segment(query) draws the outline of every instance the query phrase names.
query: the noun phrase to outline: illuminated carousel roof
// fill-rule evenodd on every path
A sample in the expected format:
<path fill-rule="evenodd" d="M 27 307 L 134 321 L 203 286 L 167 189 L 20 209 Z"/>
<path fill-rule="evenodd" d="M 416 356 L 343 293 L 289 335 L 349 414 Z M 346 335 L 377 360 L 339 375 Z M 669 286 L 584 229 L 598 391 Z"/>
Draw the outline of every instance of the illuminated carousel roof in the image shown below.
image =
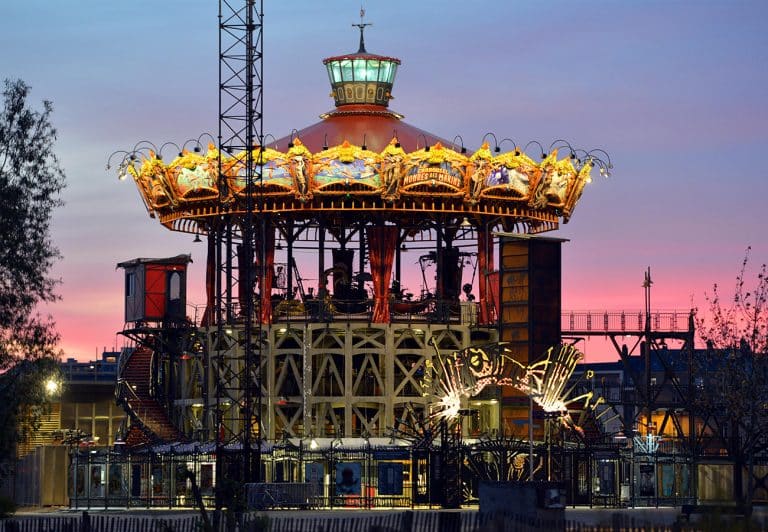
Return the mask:
<path fill-rule="evenodd" d="M 561 219 L 567 223 L 596 165 L 607 176 L 610 163 L 604 150 L 576 150 L 561 140 L 544 150 L 538 142 L 528 143 L 538 147 L 535 161 L 520 145 L 502 153 L 494 135 L 494 148 L 484 142 L 475 153 L 403 121 L 403 116 L 387 108 L 400 59 L 372 54 L 365 51 L 361 30 L 361 46 L 357 53 L 325 58 L 336 108 L 320 116 L 322 120 L 252 152 L 257 176 L 251 190 L 245 188 L 245 153 L 222 153 L 211 143 L 206 153 L 198 140 L 193 151 L 183 150 L 169 163 L 146 142 L 125 153 L 117 171 L 120 178 L 133 177 L 150 215 L 172 230 L 205 233 L 213 218 L 223 213 L 245 212 L 249 192 L 258 202 L 258 212 L 296 218 L 310 218 L 322 215 L 333 223 L 333 217 L 362 211 L 390 221 L 408 223 L 428 215 L 463 218 L 477 225 L 486 223 L 521 232 L 536 233 L 556 229 Z"/>
<path fill-rule="evenodd" d="M 388 108 L 395 77 L 400 59 L 372 54 L 365 51 L 363 40 L 357 53 L 326 58 L 323 62 L 326 66 L 336 107 L 320 116 L 321 121 L 299 130 L 292 135 L 276 141 L 275 147 L 287 147 L 297 135 L 311 152 L 317 152 L 347 142 L 378 152 L 383 151 L 392 138 L 396 138 L 405 151 L 413 151 L 440 142 L 447 147 L 451 143 L 431 133 L 404 122 L 402 115 Z"/>

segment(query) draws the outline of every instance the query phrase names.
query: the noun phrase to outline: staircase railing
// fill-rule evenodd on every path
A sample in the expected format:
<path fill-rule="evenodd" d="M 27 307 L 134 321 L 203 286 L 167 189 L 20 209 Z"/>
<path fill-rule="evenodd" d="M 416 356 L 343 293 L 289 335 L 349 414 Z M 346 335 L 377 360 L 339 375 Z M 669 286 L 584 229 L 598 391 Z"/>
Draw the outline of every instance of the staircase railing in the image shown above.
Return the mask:
<path fill-rule="evenodd" d="M 117 403 L 125 407 L 132 419 L 141 427 L 151 433 L 154 437 L 160 439 L 154 428 L 147 423 L 148 413 L 148 408 L 144 405 L 144 401 L 153 399 L 151 398 L 141 398 L 128 380 L 125 379 L 124 372 L 135 350 L 133 351 L 124 351 L 120 356 L 118 360 L 118 364 L 117 385 L 115 389 L 115 394 Z"/>

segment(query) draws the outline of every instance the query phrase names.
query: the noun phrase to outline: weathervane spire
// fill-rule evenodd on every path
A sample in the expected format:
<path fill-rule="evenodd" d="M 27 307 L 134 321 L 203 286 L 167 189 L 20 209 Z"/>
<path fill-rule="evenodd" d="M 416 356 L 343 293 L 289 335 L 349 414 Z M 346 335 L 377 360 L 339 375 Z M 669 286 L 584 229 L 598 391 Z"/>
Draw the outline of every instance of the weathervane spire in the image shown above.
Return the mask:
<path fill-rule="evenodd" d="M 364 31 L 365 27 L 374 25 L 371 23 L 364 23 L 365 11 L 361 4 L 360 15 L 360 24 L 352 24 L 353 27 L 359 28 L 360 32 L 360 39 L 359 48 L 357 53 L 367 53 L 365 48 L 364 37 Z"/>

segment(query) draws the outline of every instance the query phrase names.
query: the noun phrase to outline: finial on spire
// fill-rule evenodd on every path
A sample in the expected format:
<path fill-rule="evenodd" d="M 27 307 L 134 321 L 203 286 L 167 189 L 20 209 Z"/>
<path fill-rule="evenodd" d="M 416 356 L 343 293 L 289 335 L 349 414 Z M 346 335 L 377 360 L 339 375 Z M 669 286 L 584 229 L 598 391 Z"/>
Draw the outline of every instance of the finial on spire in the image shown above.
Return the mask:
<path fill-rule="evenodd" d="M 360 32 L 360 38 L 359 49 L 357 53 L 367 53 L 365 48 L 364 37 L 364 31 L 365 27 L 374 25 L 371 23 L 364 23 L 365 11 L 361 4 L 360 15 L 360 24 L 352 24 L 353 27 L 359 28 Z"/>

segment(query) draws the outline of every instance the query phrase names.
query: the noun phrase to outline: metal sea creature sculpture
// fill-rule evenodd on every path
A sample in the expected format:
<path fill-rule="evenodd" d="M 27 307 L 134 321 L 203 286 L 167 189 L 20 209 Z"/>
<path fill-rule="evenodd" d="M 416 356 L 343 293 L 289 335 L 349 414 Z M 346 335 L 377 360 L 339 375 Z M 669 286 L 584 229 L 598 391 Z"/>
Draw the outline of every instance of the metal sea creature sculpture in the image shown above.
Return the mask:
<path fill-rule="evenodd" d="M 450 420 L 459 416 L 462 406 L 469 398 L 478 395 L 487 385 L 510 386 L 529 396 L 534 403 L 547 413 L 557 414 L 565 426 L 583 434 L 583 430 L 571 418 L 568 405 L 582 401 L 584 409 L 595 409 L 602 401 L 602 397 L 592 403 L 593 391 L 572 397 L 575 384 L 567 386 L 578 363 L 584 355 L 571 345 L 561 345 L 547 349 L 543 359 L 529 365 L 522 364 L 513 358 L 507 346 L 503 342 L 479 347 L 470 347 L 446 356 L 439 353 L 435 340 L 431 338 L 429 342 L 435 351 L 432 361 L 428 361 L 424 379 L 422 383 L 426 395 L 432 395 L 435 400 L 431 414 L 438 418 Z M 586 372 L 585 377 L 590 378 L 592 372 Z"/>

